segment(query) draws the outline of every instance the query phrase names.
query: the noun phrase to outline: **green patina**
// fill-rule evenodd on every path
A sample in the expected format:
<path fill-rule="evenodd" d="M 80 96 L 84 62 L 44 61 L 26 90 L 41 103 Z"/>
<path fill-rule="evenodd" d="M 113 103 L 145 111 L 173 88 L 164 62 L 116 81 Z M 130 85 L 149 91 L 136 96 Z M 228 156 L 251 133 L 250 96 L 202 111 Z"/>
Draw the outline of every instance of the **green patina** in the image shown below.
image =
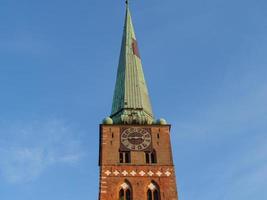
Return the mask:
<path fill-rule="evenodd" d="M 138 50 L 136 39 L 131 17 L 130 10 L 127 3 L 124 29 L 119 62 L 117 74 L 117 78 L 116 82 L 112 108 L 111 118 L 113 119 L 114 124 L 152 124 L 154 119 L 146 82 L 145 80 L 140 57 Z"/>

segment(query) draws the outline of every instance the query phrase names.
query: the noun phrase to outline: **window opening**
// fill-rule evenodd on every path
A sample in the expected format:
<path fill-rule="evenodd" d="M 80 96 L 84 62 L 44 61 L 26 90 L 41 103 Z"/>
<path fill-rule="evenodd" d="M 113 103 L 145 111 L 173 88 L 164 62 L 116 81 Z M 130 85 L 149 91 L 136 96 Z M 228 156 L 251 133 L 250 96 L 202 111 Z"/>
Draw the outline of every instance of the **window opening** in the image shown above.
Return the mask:
<path fill-rule="evenodd" d="M 151 163 L 155 164 L 156 162 L 157 164 L 156 152 L 154 149 L 153 152 L 151 154 Z"/>
<path fill-rule="evenodd" d="M 131 163 L 130 152 L 125 152 L 125 163 L 130 163 L 130 161 Z"/>
<path fill-rule="evenodd" d="M 130 189 L 127 189 L 126 192 L 126 200 L 131 200 L 131 194 Z"/>
<path fill-rule="evenodd" d="M 160 193 L 159 188 L 157 184 L 152 182 L 152 184 L 151 182 L 148 186 L 147 196 L 147 200 L 160 200 Z"/>
<path fill-rule="evenodd" d="M 159 200 L 159 193 L 157 189 L 156 190 L 155 189 L 153 193 L 154 199 L 152 200 Z"/>
<path fill-rule="evenodd" d="M 127 152 L 119 152 L 119 157 L 120 163 L 131 163 L 131 155 L 130 151 L 125 151 Z"/>
<path fill-rule="evenodd" d="M 124 191 L 125 190 L 121 189 L 119 195 L 119 200 L 124 200 Z"/>
<path fill-rule="evenodd" d="M 126 182 L 122 184 L 121 187 L 119 194 L 119 200 L 132 200 L 132 190 L 130 184 L 129 184 Z"/>
<path fill-rule="evenodd" d="M 145 157 L 147 165 L 148 164 L 153 164 L 157 163 L 157 159 L 156 152 L 154 149 L 152 152 L 145 152 Z"/>
<path fill-rule="evenodd" d="M 120 159 L 120 163 L 123 163 L 124 158 L 122 157 L 124 157 L 123 152 L 120 152 L 119 155 Z"/>
<path fill-rule="evenodd" d="M 149 197 L 146 199 L 151 200 L 152 200 L 152 191 L 149 189 L 147 193 L 147 197 Z"/>
<path fill-rule="evenodd" d="M 146 163 L 149 164 L 150 162 L 150 153 L 149 152 L 145 152 L 146 159 Z"/>

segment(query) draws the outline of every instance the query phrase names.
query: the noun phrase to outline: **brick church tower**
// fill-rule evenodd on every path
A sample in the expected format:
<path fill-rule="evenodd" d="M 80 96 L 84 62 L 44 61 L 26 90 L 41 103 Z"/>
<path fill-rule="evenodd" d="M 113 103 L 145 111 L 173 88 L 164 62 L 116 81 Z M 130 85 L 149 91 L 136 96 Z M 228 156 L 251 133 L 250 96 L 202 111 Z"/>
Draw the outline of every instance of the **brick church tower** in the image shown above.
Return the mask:
<path fill-rule="evenodd" d="M 171 125 L 166 123 L 165 119 L 155 120 L 153 114 L 147 87 L 143 72 L 142 65 L 135 35 L 128 3 L 126 1 L 126 12 L 123 36 L 119 63 L 118 68 L 111 115 L 103 120 L 103 122 L 100 126 L 100 146 L 99 157 L 100 175 L 99 200 L 178 200 L 178 196 L 176 186 L 176 181 L 172 155 L 172 151 L 170 139 L 170 133 Z"/>

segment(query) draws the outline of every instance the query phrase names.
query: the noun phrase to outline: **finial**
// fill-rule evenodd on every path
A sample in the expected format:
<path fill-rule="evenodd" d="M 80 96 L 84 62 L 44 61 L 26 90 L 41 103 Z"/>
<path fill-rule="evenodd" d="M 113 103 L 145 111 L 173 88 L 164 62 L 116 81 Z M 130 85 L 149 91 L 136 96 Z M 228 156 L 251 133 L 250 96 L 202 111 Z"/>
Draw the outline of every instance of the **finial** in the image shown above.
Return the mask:
<path fill-rule="evenodd" d="M 129 3 L 129 0 L 126 0 L 126 5 L 130 4 Z"/>

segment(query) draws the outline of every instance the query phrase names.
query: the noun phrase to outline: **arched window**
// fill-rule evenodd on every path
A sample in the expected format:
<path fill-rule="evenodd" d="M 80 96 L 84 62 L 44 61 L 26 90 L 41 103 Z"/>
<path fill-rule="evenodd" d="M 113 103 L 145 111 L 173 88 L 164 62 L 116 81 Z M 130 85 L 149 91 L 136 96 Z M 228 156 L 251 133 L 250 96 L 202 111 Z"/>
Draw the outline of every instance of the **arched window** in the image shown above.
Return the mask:
<path fill-rule="evenodd" d="M 145 157 L 147 165 L 148 164 L 152 164 L 150 163 L 154 164 L 157 163 L 157 158 L 156 151 L 154 150 L 151 152 L 145 152 Z"/>
<path fill-rule="evenodd" d="M 159 200 L 159 193 L 157 189 L 153 191 L 153 195 L 154 199 L 152 200 Z"/>
<path fill-rule="evenodd" d="M 119 200 L 132 200 L 132 189 L 129 182 L 127 181 L 126 181 L 120 186 L 121 188 L 119 194 Z"/>
<path fill-rule="evenodd" d="M 119 195 L 119 200 L 124 200 L 124 191 L 125 190 L 121 189 Z"/>
<path fill-rule="evenodd" d="M 147 198 L 148 200 L 152 200 L 152 191 L 149 189 L 148 188 L 147 194 Z"/>
<path fill-rule="evenodd" d="M 160 191 L 158 186 L 155 182 L 151 182 L 148 186 L 147 196 L 147 200 L 160 200 Z"/>
<path fill-rule="evenodd" d="M 126 200 L 131 200 L 131 193 L 130 189 L 127 189 L 126 192 Z"/>

